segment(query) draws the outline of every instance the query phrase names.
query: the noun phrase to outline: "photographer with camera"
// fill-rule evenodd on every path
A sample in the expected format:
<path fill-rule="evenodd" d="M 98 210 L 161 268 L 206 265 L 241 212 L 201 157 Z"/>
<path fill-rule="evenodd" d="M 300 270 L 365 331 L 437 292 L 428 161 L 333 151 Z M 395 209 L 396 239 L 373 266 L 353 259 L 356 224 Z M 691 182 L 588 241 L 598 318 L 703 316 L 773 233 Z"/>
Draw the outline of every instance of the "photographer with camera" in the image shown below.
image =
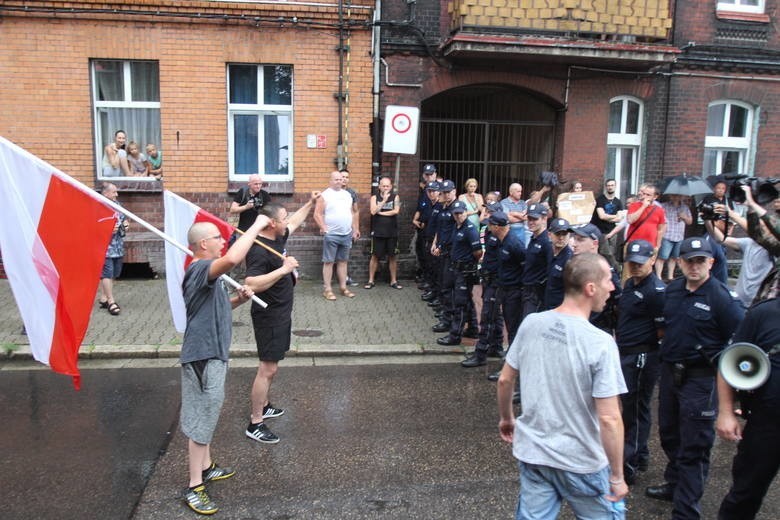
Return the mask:
<path fill-rule="evenodd" d="M 754 303 L 777 297 L 780 292 L 780 272 L 777 267 L 777 259 L 780 255 L 780 196 L 776 186 L 778 179 L 769 179 L 755 185 L 755 191 L 758 202 L 753 197 L 753 187 L 746 185 L 740 186 L 745 195 L 745 202 L 748 207 L 747 228 L 749 236 L 775 257 L 775 267 L 766 277 L 759 288 L 753 302 Z M 773 211 L 768 211 L 761 203 L 768 207 L 772 207 Z"/>
<path fill-rule="evenodd" d="M 260 174 L 253 174 L 249 176 L 247 186 L 239 190 L 235 195 L 229 210 L 230 214 L 239 214 L 239 219 L 237 228 L 242 231 L 246 231 L 256 219 L 263 206 L 271 201 L 271 196 L 265 191 L 261 189 L 263 183 Z"/>

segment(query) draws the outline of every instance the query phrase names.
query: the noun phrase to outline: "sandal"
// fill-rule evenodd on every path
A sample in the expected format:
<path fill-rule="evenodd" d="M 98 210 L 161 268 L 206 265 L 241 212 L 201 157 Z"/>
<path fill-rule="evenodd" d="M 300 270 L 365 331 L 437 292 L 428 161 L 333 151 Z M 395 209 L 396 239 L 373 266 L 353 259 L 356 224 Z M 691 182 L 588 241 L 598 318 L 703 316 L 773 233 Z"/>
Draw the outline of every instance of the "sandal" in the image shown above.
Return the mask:
<path fill-rule="evenodd" d="M 401 285 L 396 282 L 394 282 L 390 284 L 390 287 L 395 289 L 399 289 L 399 290 L 403 288 Z"/>
<path fill-rule="evenodd" d="M 364 289 L 372 289 L 375 285 L 375 283 L 371 281 L 369 282 L 368 282 L 364 285 Z"/>
<path fill-rule="evenodd" d="M 99 308 L 103 309 L 107 309 L 109 305 L 107 300 L 105 301 L 99 301 Z"/>
<path fill-rule="evenodd" d="M 115 316 L 120 314 L 121 310 L 121 308 L 114 302 L 112 302 L 107 305 L 107 309 L 110 314 Z"/>
<path fill-rule="evenodd" d="M 340 289 L 341 294 L 346 297 L 350 298 L 354 298 L 355 296 L 356 295 L 349 290 L 350 289 L 345 288 L 344 289 Z"/>
<path fill-rule="evenodd" d="M 337 299 L 335 295 L 332 290 L 328 289 L 328 290 L 323 291 L 323 297 L 327 300 L 332 301 Z"/>

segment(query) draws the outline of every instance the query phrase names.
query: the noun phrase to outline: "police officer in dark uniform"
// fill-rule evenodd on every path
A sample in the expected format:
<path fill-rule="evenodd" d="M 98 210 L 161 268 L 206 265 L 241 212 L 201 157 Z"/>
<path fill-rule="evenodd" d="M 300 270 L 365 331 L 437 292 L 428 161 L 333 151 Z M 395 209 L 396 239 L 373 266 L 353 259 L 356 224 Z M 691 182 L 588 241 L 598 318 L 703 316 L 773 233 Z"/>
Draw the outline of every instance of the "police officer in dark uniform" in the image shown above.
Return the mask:
<path fill-rule="evenodd" d="M 651 398 L 659 376 L 660 366 L 658 347 L 659 341 L 663 336 L 663 313 L 665 285 L 656 275 L 653 268 L 656 259 L 653 245 L 644 240 L 635 240 L 627 243 L 625 259 L 630 276 L 626 281 L 618 305 L 618 320 L 616 330 L 616 340 L 620 351 L 622 370 L 628 392 L 621 395 L 624 430 L 624 478 L 629 485 L 633 485 L 638 471 L 646 471 L 649 459 L 648 440 L 651 427 Z"/>
<path fill-rule="evenodd" d="M 477 279 L 477 265 L 482 255 L 482 248 L 479 236 L 479 232 L 466 215 L 467 208 L 464 202 L 456 201 L 449 207 L 456 225 L 451 242 L 450 267 L 454 281 L 452 296 L 452 308 L 450 329 L 447 336 L 437 339 L 437 343 L 441 345 L 460 345 L 463 328 L 467 321 L 473 323 L 475 316 L 472 293 L 473 286 Z"/>
<path fill-rule="evenodd" d="M 443 196 L 443 205 L 436 218 L 436 233 L 431 250 L 433 255 L 439 257 L 439 279 L 440 289 L 438 297 L 442 312 L 439 320 L 432 328 L 433 332 L 448 332 L 452 319 L 452 293 L 456 275 L 450 270 L 451 258 L 451 248 L 453 231 L 456 223 L 452 217 L 451 208 L 457 197 L 454 183 L 450 180 L 445 180 L 440 183 Z"/>
<path fill-rule="evenodd" d="M 438 182 L 434 180 L 427 184 L 426 188 L 423 193 L 424 199 L 421 198 L 418 202 L 417 208 L 413 217 L 413 224 L 417 229 L 417 238 L 422 242 L 420 254 L 420 263 L 422 283 L 420 288 L 424 290 L 422 297 L 423 301 L 429 301 L 435 298 L 435 294 L 434 290 L 437 285 L 434 281 L 431 274 L 433 269 L 430 252 L 433 235 L 429 233 L 431 220 L 434 210 L 438 201 L 440 187 Z"/>
<path fill-rule="evenodd" d="M 740 441 L 732 468 L 733 482 L 731 488 L 721 504 L 718 520 L 752 520 L 758 512 L 764 497 L 780 467 L 780 319 L 780 299 L 774 298 L 751 307 L 734 335 L 734 342 L 747 342 L 758 346 L 769 353 L 771 368 L 769 380 L 752 392 L 738 392 L 743 417 L 747 419 L 743 429 L 735 413 L 735 392 L 719 373 L 718 380 L 719 411 L 716 427 L 718 435 L 725 440 Z"/>
<path fill-rule="evenodd" d="M 427 283 L 425 276 L 427 255 L 425 247 L 425 239 L 424 228 L 427 223 L 427 219 L 430 214 L 431 200 L 428 193 L 428 185 L 431 181 L 435 181 L 437 170 L 435 164 L 425 164 L 423 168 L 422 177 L 418 196 L 416 212 L 413 218 L 412 223 L 416 230 L 415 241 L 415 254 L 417 259 L 416 282 L 420 284 L 424 288 Z"/>
<path fill-rule="evenodd" d="M 521 322 L 528 314 L 540 311 L 543 301 L 546 282 L 550 264 L 552 260 L 552 246 L 547 231 L 547 207 L 542 204 L 530 204 L 527 210 L 527 226 L 531 236 L 526 248 L 526 258 L 521 281 L 522 285 L 522 313 Z"/>
<path fill-rule="evenodd" d="M 475 351 L 466 359 L 461 362 L 461 366 L 468 368 L 485 365 L 487 357 L 503 357 L 504 323 L 500 303 L 498 272 L 500 240 L 489 231 L 489 219 L 483 223 L 488 225 L 485 235 L 485 245 L 479 273 L 482 286 L 482 306 L 480 319 L 479 338 L 475 346 Z M 486 207 L 490 216 L 501 209 L 500 203 L 490 203 Z"/>
<path fill-rule="evenodd" d="M 564 296 L 563 271 L 566 264 L 573 254 L 571 249 L 568 244 L 570 236 L 569 223 L 566 219 L 556 218 L 548 222 L 548 234 L 552 248 L 552 259 L 549 266 L 544 296 L 543 308 L 549 310 L 557 307 L 562 303 Z"/>
<path fill-rule="evenodd" d="M 702 495 L 709 468 L 709 458 L 715 435 L 714 424 L 718 406 L 715 384 L 715 368 L 711 361 L 725 346 L 741 321 L 744 310 L 735 293 L 709 274 L 714 260 L 709 242 L 700 237 L 691 237 L 681 243 L 679 264 L 684 276 L 673 280 L 667 287 L 664 309 L 665 333 L 660 351 L 661 367 L 659 390 L 659 432 L 662 447 L 669 460 L 664 475 L 666 483 L 646 488 L 646 496 L 673 502 L 672 518 L 700 518 L 699 501 Z"/>

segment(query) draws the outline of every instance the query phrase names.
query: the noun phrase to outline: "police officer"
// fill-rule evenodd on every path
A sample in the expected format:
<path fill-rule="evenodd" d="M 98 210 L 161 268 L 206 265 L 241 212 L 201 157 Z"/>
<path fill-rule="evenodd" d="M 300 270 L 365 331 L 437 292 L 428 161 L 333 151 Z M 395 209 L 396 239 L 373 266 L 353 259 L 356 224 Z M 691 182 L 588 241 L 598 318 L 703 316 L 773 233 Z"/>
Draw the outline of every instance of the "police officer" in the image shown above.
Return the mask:
<path fill-rule="evenodd" d="M 546 309 L 552 309 L 559 306 L 562 302 L 564 297 L 563 272 L 564 267 L 573 254 L 572 250 L 569 246 L 570 234 L 569 228 L 570 224 L 566 219 L 558 218 L 549 221 L 547 230 L 552 248 L 552 259 L 549 266 L 545 289 L 543 307 Z"/>
<path fill-rule="evenodd" d="M 427 282 L 424 275 L 427 256 L 425 246 L 425 235 L 423 231 L 429 215 L 429 210 L 432 204 L 428 192 L 428 185 L 431 181 L 435 181 L 437 170 L 435 164 L 425 164 L 423 168 L 422 177 L 417 203 L 417 208 L 413 218 L 412 223 L 416 230 L 415 241 L 415 252 L 417 260 L 416 278 L 416 282 L 424 287 Z M 426 213 L 425 218 L 420 218 Z"/>
<path fill-rule="evenodd" d="M 438 216 L 443 206 L 444 195 L 441 192 L 441 183 L 433 180 L 436 194 L 436 198 L 432 208 L 428 223 L 424 230 L 426 242 L 425 242 L 428 265 L 430 290 L 422 295 L 422 299 L 427 302 L 430 307 L 439 307 L 440 303 L 439 296 L 441 291 L 440 282 L 440 271 L 441 257 L 433 254 L 435 250 L 433 246 L 438 224 Z"/>
<path fill-rule="evenodd" d="M 475 351 L 466 359 L 461 362 L 461 366 L 468 368 L 485 365 L 487 357 L 503 357 L 504 322 L 499 299 L 499 289 L 498 272 L 500 240 L 490 232 L 489 217 L 484 223 L 488 225 L 485 235 L 484 251 L 479 272 L 482 286 L 482 305 L 479 325 L 479 338 L 475 346 Z M 486 206 L 489 216 L 502 209 L 499 203 L 491 203 Z"/>
<path fill-rule="evenodd" d="M 442 312 L 438 322 L 432 328 L 433 332 L 448 332 L 452 321 L 452 296 L 455 280 L 455 273 L 450 269 L 452 237 L 455 226 L 455 222 L 452 216 L 451 207 L 457 197 L 454 183 L 450 180 L 444 180 L 441 184 L 441 191 L 443 195 L 443 205 L 437 216 L 436 233 L 432 247 L 432 254 L 440 258 L 439 272 L 440 288 L 439 298 Z"/>
<path fill-rule="evenodd" d="M 418 267 L 421 280 L 419 288 L 424 290 L 423 296 L 423 300 L 430 301 L 433 295 L 432 290 L 434 286 L 431 280 L 430 274 L 431 268 L 429 258 L 430 243 L 428 241 L 428 225 L 436 203 L 438 202 L 438 195 L 439 183 L 434 180 L 427 184 L 417 204 L 417 208 L 413 217 L 413 224 L 416 229 L 416 237 L 415 248 L 417 248 L 417 241 L 421 242 L 418 254 Z M 432 234 L 430 239 L 432 242 Z"/>
<path fill-rule="evenodd" d="M 663 335 L 663 314 L 665 286 L 655 273 L 653 267 L 656 260 L 653 245 L 644 240 L 635 240 L 627 243 L 625 259 L 629 274 L 618 303 L 618 318 L 616 330 L 616 339 L 620 353 L 622 370 L 628 392 L 621 395 L 624 430 L 624 478 L 629 485 L 633 485 L 638 471 L 646 471 L 649 459 L 648 440 L 651 427 L 651 399 L 660 371 L 658 344 Z"/>
<path fill-rule="evenodd" d="M 489 219 L 490 232 L 500 240 L 498 275 L 501 305 L 503 315 L 507 330 L 509 346 L 513 342 L 522 318 L 522 277 L 527 250 L 521 237 L 517 234 L 510 231 L 509 220 L 506 214 L 502 211 L 496 211 Z M 501 370 L 488 375 L 488 380 L 497 381 Z"/>
<path fill-rule="evenodd" d="M 456 225 L 452 239 L 450 270 L 454 281 L 452 296 L 452 308 L 450 329 L 447 336 L 437 339 L 438 345 L 458 345 L 461 341 L 461 333 L 466 322 L 473 324 L 476 319 L 472 295 L 473 286 L 477 278 L 477 265 L 482 255 L 482 248 L 479 236 L 479 232 L 466 215 L 467 208 L 465 203 L 461 201 L 455 201 L 451 206 L 451 212 Z"/>
<path fill-rule="evenodd" d="M 733 483 L 719 510 L 719 520 L 749 520 L 754 518 L 760 509 L 762 501 L 780 466 L 780 323 L 777 318 L 780 314 L 780 299 L 774 298 L 751 307 L 735 333 L 734 341 L 751 343 L 760 347 L 770 354 L 771 370 L 769 380 L 753 392 L 740 392 L 739 397 L 742 413 L 747 420 L 743 429 L 735 413 L 735 393 L 719 373 L 718 380 L 719 412 L 716 427 L 717 435 L 726 440 L 739 442 L 732 469 Z"/>
<path fill-rule="evenodd" d="M 709 458 L 715 435 L 714 424 L 718 405 L 715 384 L 715 370 L 711 360 L 720 352 L 732 336 L 743 316 L 744 310 L 735 293 L 730 292 L 727 286 L 712 277 L 710 271 L 714 260 L 709 242 L 700 237 L 692 237 L 682 241 L 678 263 L 684 275 L 667 285 L 664 309 L 665 332 L 660 351 L 661 367 L 659 390 L 659 430 L 661 445 L 668 458 L 664 484 L 646 488 L 646 493 L 649 497 L 673 502 L 672 518 L 700 518 L 699 503 L 709 468 Z"/>
<path fill-rule="evenodd" d="M 552 246 L 547 231 L 547 207 L 540 203 L 529 205 L 526 213 L 528 231 L 532 234 L 527 246 L 526 257 L 521 281 L 522 285 L 522 315 L 521 320 L 530 313 L 537 312 L 541 309 L 549 267 L 552 260 Z"/>
<path fill-rule="evenodd" d="M 622 291 L 622 287 L 620 281 L 620 277 L 614 269 L 610 265 L 610 270 L 614 287 L 602 311 L 600 312 L 592 312 L 590 318 L 590 323 L 613 335 L 616 322 L 616 307 Z M 571 244 L 574 256 L 584 253 L 598 253 L 599 242 L 602 236 L 600 230 L 593 224 L 589 223 L 581 226 L 575 226 L 569 227 L 573 234 Z"/>

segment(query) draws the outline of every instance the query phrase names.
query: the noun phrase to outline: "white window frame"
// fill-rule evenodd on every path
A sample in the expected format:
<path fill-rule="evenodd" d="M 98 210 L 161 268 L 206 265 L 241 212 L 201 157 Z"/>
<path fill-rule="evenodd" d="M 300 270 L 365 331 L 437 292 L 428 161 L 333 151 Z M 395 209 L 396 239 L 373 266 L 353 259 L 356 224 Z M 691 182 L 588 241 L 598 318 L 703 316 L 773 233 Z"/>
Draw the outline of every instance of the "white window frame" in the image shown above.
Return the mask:
<path fill-rule="evenodd" d="M 161 102 L 135 101 L 131 100 L 132 92 L 131 63 L 136 62 L 152 62 L 156 60 L 133 60 L 111 59 L 96 59 L 90 60 L 90 72 L 92 79 L 92 91 L 94 124 L 93 128 L 95 145 L 97 177 L 102 180 L 126 180 L 130 179 L 136 181 L 155 181 L 154 177 L 121 176 L 117 177 L 103 177 L 102 164 L 104 151 L 103 147 L 113 141 L 114 133 L 118 130 L 123 130 L 127 133 L 127 129 L 109 129 L 110 142 L 101 143 L 101 119 L 100 114 L 102 109 L 111 108 L 131 108 L 154 109 L 160 110 Z M 95 68 L 95 63 L 108 61 L 121 62 L 123 67 L 123 83 L 124 101 L 99 101 L 98 90 L 97 72 Z M 139 151 L 145 155 L 145 149 L 146 143 L 138 143 Z M 134 136 L 127 135 L 128 143 Z M 161 150 L 161 143 L 155 143 L 157 147 Z"/>
<path fill-rule="evenodd" d="M 616 181 L 620 196 L 624 201 L 627 196 L 637 192 L 639 185 L 639 161 L 643 140 L 644 118 L 644 105 L 643 101 L 632 96 L 620 96 L 610 99 L 609 110 L 614 102 L 622 102 L 620 132 L 607 134 L 607 150 L 615 149 L 615 171 L 606 172 L 605 179 L 612 178 Z M 630 172 L 631 177 L 628 181 L 628 193 L 623 193 L 621 189 L 623 180 L 620 173 L 623 169 L 621 149 L 631 148 L 634 152 Z M 632 102 L 638 104 L 637 134 L 626 133 L 628 115 L 628 102 Z"/>
<path fill-rule="evenodd" d="M 726 99 L 712 102 L 708 104 L 708 111 L 707 126 L 709 126 L 709 109 L 717 105 L 727 105 L 724 112 L 723 131 L 725 135 L 728 131 L 731 114 L 731 106 L 737 106 L 747 110 L 747 118 L 745 124 L 745 137 L 730 137 L 726 135 L 716 136 L 705 136 L 705 155 L 708 150 L 713 150 L 717 152 L 715 164 L 716 172 L 703 171 L 703 177 L 722 174 L 722 154 L 737 151 L 740 155 L 738 172 L 725 172 L 730 173 L 749 174 L 752 151 L 752 146 L 756 108 L 744 102 Z M 704 161 L 701 166 L 704 167 Z"/>
<path fill-rule="evenodd" d="M 266 115 L 288 116 L 289 120 L 288 139 L 288 166 L 286 175 L 278 174 L 271 174 L 267 175 L 262 171 L 258 172 L 263 178 L 264 182 L 286 182 L 294 180 L 294 119 L 294 71 L 293 71 L 291 99 L 291 105 L 264 104 L 264 79 L 263 70 L 264 66 L 288 66 L 293 69 L 292 65 L 264 63 L 264 64 L 231 63 L 226 65 L 227 93 L 228 150 L 229 180 L 245 182 L 250 174 L 238 174 L 235 171 L 234 115 L 256 115 L 261 122 Z M 230 69 L 232 65 L 239 66 L 256 66 L 258 89 L 257 96 L 258 104 L 252 104 L 230 103 Z M 264 124 L 259 123 L 258 134 L 258 166 L 260 169 L 265 162 L 265 145 Z"/>
<path fill-rule="evenodd" d="M 758 0 L 758 5 L 749 5 L 743 0 L 734 0 L 730 1 L 718 1 L 716 9 L 718 11 L 726 11 L 763 14 L 765 11 L 765 0 Z"/>

